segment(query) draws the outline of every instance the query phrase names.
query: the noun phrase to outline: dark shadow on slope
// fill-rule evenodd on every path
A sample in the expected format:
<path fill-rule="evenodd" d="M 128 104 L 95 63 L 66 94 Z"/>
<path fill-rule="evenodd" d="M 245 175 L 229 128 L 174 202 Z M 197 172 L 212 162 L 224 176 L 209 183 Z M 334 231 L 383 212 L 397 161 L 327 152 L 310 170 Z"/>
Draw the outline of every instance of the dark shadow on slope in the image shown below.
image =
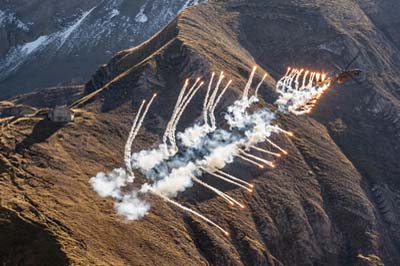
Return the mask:
<path fill-rule="evenodd" d="M 218 236 L 212 234 L 203 227 L 203 223 L 200 223 L 188 216 L 184 218 L 184 219 L 195 245 L 200 254 L 204 257 L 211 266 L 226 265 L 237 266 L 239 265 L 221 245 L 217 238 Z"/>
<path fill-rule="evenodd" d="M 55 265 L 59 266 L 68 265 L 68 260 L 66 256 L 61 250 L 60 244 L 57 241 L 47 230 L 40 225 L 23 219 L 13 212 L 4 208 L 0 208 L 0 265 L 9 266 L 25 266 L 32 265 L 51 266 Z"/>
<path fill-rule="evenodd" d="M 40 143 L 46 140 L 47 139 L 61 128 L 62 128 L 64 124 L 60 123 L 55 123 L 46 119 L 44 119 L 36 124 L 33 129 L 31 134 L 28 136 L 21 142 L 16 145 L 16 150 L 17 152 L 21 152 L 29 148 L 34 144 L 36 143 Z"/>

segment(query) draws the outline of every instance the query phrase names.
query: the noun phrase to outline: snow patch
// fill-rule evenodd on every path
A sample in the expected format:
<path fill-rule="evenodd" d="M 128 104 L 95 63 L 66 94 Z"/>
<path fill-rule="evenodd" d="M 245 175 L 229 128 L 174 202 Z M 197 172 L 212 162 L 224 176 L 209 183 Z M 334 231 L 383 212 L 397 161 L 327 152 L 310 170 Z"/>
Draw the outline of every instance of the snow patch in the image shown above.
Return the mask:
<path fill-rule="evenodd" d="M 6 13 L 4 11 L 0 10 L 0 27 L 2 24 L 4 20 L 5 22 L 6 18 Z"/>
<path fill-rule="evenodd" d="M 86 18 L 86 17 L 90 15 L 90 13 L 98 6 L 96 6 L 84 13 L 83 14 L 74 24 L 69 27 L 64 31 L 60 34 L 61 40 L 59 47 L 61 47 L 70 36 L 80 25 Z"/>
<path fill-rule="evenodd" d="M 9 12 L 0 10 L 0 27 L 4 27 L 8 25 L 13 25 L 17 28 L 21 29 L 25 31 L 29 31 L 29 27 L 19 19 L 18 19 L 14 13 Z"/>
<path fill-rule="evenodd" d="M 48 40 L 48 36 L 40 36 L 40 37 L 36 39 L 37 40 L 25 44 L 21 47 L 21 51 L 26 54 L 26 55 L 31 53 L 35 50 L 41 46 L 46 45 Z"/>
<path fill-rule="evenodd" d="M 197 5 L 199 2 L 199 0 L 187 0 L 186 2 L 181 9 L 181 11 L 188 7 L 189 6 Z"/>
<path fill-rule="evenodd" d="M 135 17 L 135 21 L 139 23 L 146 23 L 148 21 L 148 17 L 144 14 L 145 5 L 143 5 L 140 10 L 138 14 Z"/>
<path fill-rule="evenodd" d="M 19 19 L 17 22 L 17 28 L 21 29 L 25 31 L 29 31 L 29 27 L 21 21 Z"/>
<path fill-rule="evenodd" d="M 118 9 L 114 9 L 111 11 L 110 18 L 111 19 L 114 17 L 119 15 L 120 13 L 120 11 Z"/>

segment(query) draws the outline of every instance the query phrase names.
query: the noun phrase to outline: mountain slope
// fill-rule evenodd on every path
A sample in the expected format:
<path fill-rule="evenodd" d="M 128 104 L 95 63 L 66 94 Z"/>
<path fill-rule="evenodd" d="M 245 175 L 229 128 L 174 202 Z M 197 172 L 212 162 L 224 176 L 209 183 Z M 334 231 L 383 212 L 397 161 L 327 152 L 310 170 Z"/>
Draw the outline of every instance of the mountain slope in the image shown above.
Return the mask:
<path fill-rule="evenodd" d="M 377 12 L 370 14 L 366 6 L 347 1 L 250 1 L 213 1 L 185 10 L 161 32 L 140 46 L 120 52 L 105 66 L 101 67 L 86 85 L 85 96 L 72 105 L 77 111 L 77 120 L 64 126 L 52 124 L 40 117 L 31 116 L 15 119 L 2 120 L 0 173 L 1 213 L 18 220 L 19 228 L 37 228 L 43 240 L 35 247 L 42 256 L 34 258 L 36 264 L 47 264 L 72 265 L 329 265 L 400 265 L 400 248 L 398 159 L 399 139 L 399 80 L 394 73 L 399 72 L 399 56 L 396 46 L 396 33 L 390 33 L 394 40 L 389 40 L 381 28 L 388 18 Z M 368 70 L 368 78 L 361 85 L 351 82 L 341 86 L 335 86 L 324 96 L 310 117 L 283 115 L 279 117 L 279 123 L 295 132 L 295 138 L 280 137 L 275 140 L 286 147 L 290 155 L 280 160 L 277 169 L 258 170 L 241 161 L 236 162 L 227 170 L 256 184 L 256 191 L 251 195 L 222 183 L 214 182 L 218 188 L 246 203 L 250 207 L 242 211 L 227 207 L 222 200 L 197 185 L 179 196 L 179 201 L 200 211 L 230 230 L 231 236 L 227 238 L 210 226 L 177 210 L 156 198 L 151 198 L 152 212 L 140 221 L 125 223 L 115 214 L 111 200 L 100 198 L 90 187 L 89 178 L 100 171 L 108 171 L 121 165 L 123 148 L 133 116 L 141 101 L 156 92 L 160 95 L 150 111 L 148 118 L 134 145 L 134 149 L 148 148 L 159 140 L 168 120 L 181 85 L 186 77 L 209 76 L 210 71 L 224 70 L 227 76 L 235 80 L 233 87 L 221 103 L 220 112 L 240 94 L 252 66 L 256 63 L 270 75 L 260 91 L 268 106 L 277 98 L 272 87 L 288 65 L 333 71 L 334 63 L 345 65 L 359 50 L 362 54 L 355 64 Z M 13 258 L 28 259 L 30 248 L 21 241 L 12 242 L 9 236 L 0 235 L 0 243 L 14 243 L 1 249 L 0 260 L 4 265 L 15 265 Z M 182 129 L 199 117 L 204 89 L 194 100 L 177 129 Z M 8 228 L 11 218 L 1 220 L 1 228 Z M 22 250 L 19 257 L 12 256 L 16 250 Z"/>
<path fill-rule="evenodd" d="M 96 0 L 88 1 L 69 1 L 65 3 L 57 3 L 53 1 L 23 1 L 11 2 L 2 0 L 0 15 L 0 93 L 7 96 L 30 91 L 35 88 L 52 86 L 64 84 L 82 84 L 98 66 L 106 62 L 118 51 L 140 43 L 159 30 L 175 16 L 182 9 L 199 1 L 190 0 L 168 1 L 134 1 L 114 0 L 100 1 Z"/>

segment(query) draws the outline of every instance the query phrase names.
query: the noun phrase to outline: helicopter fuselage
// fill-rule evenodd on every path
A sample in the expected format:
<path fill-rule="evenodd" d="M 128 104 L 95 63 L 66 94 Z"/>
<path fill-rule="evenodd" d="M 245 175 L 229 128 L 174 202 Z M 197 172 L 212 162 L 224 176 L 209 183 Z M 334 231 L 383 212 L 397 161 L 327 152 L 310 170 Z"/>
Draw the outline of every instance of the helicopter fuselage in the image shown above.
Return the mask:
<path fill-rule="evenodd" d="M 348 80 L 352 78 L 358 77 L 362 72 L 362 70 L 358 69 L 351 69 L 353 70 L 349 70 L 343 71 L 337 74 L 333 79 L 333 80 L 339 84 L 342 84 Z"/>

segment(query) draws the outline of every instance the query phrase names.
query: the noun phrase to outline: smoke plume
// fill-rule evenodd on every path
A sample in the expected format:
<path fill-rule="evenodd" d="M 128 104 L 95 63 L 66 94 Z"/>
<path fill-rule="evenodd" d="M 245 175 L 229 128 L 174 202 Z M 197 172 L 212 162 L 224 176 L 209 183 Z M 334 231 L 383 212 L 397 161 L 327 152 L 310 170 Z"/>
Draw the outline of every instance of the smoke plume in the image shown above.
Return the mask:
<path fill-rule="evenodd" d="M 131 148 L 137 134 L 156 95 L 151 98 L 147 104 L 143 101 L 136 116 L 126 144 L 124 158 L 126 170 L 122 168 L 114 169 L 109 174 L 99 173 L 89 180 L 93 188 L 101 197 L 112 197 L 115 201 L 115 208 L 118 214 L 129 220 L 136 220 L 142 218 L 150 209 L 150 203 L 144 200 L 144 196 L 148 193 L 160 198 L 178 208 L 194 215 L 215 226 L 227 235 L 228 232 L 205 216 L 173 200 L 179 193 L 184 191 L 195 183 L 203 186 L 224 199 L 232 206 L 237 205 L 241 208 L 246 207 L 231 196 L 215 188 L 201 180 L 202 174 L 207 174 L 243 189 L 252 192 L 255 186 L 251 183 L 224 171 L 225 166 L 234 162 L 236 158 L 261 169 L 265 167 L 275 168 L 275 162 L 253 154 L 250 151 L 255 150 L 275 159 L 287 154 L 285 150 L 270 139 L 273 134 L 284 134 L 288 136 L 293 136 L 291 132 L 285 130 L 276 125 L 276 112 L 290 112 L 298 115 L 310 112 L 318 99 L 330 85 L 330 81 L 324 74 L 289 68 L 286 74 L 277 82 L 276 90 L 280 96 L 276 103 L 278 108 L 275 113 L 264 107 L 250 113 L 249 108 L 259 101 L 258 91 L 266 76 L 257 85 L 252 96 L 250 95 L 253 81 L 256 71 L 254 66 L 241 97 L 228 107 L 224 116 L 226 124 L 225 128 L 218 127 L 214 112 L 218 104 L 233 81 L 224 82 L 225 75 L 222 71 L 214 83 L 215 72 L 211 77 L 204 100 L 202 113 L 203 121 L 195 124 L 176 134 L 176 128 L 182 115 L 196 94 L 204 83 L 199 78 L 190 86 L 189 80 L 186 81 L 179 94 L 174 110 L 168 123 L 163 138 L 163 142 L 153 149 L 143 150 L 132 153 Z M 141 173 L 144 177 L 145 182 L 141 184 L 135 182 L 134 172 Z M 265 141 L 273 148 L 269 149 L 259 147 Z"/>

